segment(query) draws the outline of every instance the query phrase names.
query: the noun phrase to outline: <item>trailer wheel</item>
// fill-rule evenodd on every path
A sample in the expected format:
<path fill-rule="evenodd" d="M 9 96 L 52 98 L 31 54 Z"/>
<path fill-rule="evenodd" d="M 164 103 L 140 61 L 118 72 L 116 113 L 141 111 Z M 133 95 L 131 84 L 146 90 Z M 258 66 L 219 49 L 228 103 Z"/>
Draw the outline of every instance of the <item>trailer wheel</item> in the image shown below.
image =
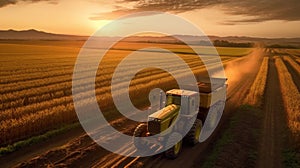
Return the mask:
<path fill-rule="evenodd" d="M 202 126 L 202 121 L 198 119 L 196 119 L 191 129 L 186 136 L 185 139 L 189 145 L 193 146 L 197 144 L 198 142 L 199 144 L 199 137 L 201 132 Z"/>
<path fill-rule="evenodd" d="M 148 136 L 146 135 L 148 131 L 147 130 L 147 125 L 144 123 L 140 124 L 136 127 L 136 128 L 133 135 L 134 140 L 134 144 L 137 149 L 145 149 L 146 147 L 146 141 L 144 141 L 140 138 L 135 138 L 138 137 L 144 137 Z"/>
<path fill-rule="evenodd" d="M 177 157 L 181 151 L 182 145 L 182 138 L 181 134 L 177 133 L 178 132 L 175 132 L 171 133 L 171 134 L 167 140 L 166 145 L 167 150 L 165 152 L 165 156 L 170 159 L 174 159 L 177 158 Z M 173 147 L 170 147 L 171 146 Z"/>
<path fill-rule="evenodd" d="M 223 109 L 222 104 L 223 103 L 224 105 L 224 102 L 219 101 L 219 102 L 212 106 L 210 112 L 210 113 L 207 118 L 206 120 L 208 123 L 209 129 L 214 129 L 216 127 L 218 119 L 217 121 L 217 119 L 222 116 L 223 111 L 220 111 Z"/>
<path fill-rule="evenodd" d="M 217 111 L 212 111 L 210 115 L 209 116 L 208 120 L 209 124 L 209 128 L 212 129 L 213 129 L 216 124 L 217 116 L 217 114 L 218 116 Z"/>

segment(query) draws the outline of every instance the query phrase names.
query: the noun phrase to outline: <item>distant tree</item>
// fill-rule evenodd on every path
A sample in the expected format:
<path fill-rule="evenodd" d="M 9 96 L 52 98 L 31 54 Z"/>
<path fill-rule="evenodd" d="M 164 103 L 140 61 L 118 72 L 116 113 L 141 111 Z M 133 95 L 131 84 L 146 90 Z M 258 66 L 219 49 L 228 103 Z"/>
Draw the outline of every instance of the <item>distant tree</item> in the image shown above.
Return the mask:
<path fill-rule="evenodd" d="M 248 48 L 253 47 L 254 44 L 252 43 L 237 43 L 231 42 L 224 40 L 216 40 L 213 42 L 214 46 L 219 47 L 235 47 L 244 48 Z"/>
<path fill-rule="evenodd" d="M 267 48 L 280 48 L 293 49 L 299 49 L 300 47 L 295 46 L 291 45 L 286 45 L 275 44 L 267 46 Z"/>

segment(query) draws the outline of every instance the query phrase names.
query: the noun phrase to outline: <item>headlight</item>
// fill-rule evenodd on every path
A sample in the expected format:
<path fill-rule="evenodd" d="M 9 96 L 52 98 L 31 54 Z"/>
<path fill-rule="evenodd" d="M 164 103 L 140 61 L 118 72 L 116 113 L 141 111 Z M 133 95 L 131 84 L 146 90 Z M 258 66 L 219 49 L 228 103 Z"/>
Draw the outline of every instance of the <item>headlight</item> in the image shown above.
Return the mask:
<path fill-rule="evenodd" d="M 161 121 L 161 119 L 155 118 L 148 118 L 148 121 L 152 121 L 159 122 Z"/>
<path fill-rule="evenodd" d="M 161 121 L 161 119 L 155 118 L 154 121 L 159 122 Z"/>

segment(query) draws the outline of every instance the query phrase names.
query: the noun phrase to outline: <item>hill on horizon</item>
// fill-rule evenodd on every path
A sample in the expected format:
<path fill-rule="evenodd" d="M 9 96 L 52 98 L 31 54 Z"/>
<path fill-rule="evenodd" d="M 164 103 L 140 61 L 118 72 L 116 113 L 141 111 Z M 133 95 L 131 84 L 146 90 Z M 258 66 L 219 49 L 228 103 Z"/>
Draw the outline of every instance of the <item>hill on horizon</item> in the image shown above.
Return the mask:
<path fill-rule="evenodd" d="M 40 31 L 34 29 L 24 30 L 19 31 L 10 29 L 11 30 L 0 30 L 0 40 L 86 40 L 90 37 L 86 36 L 69 35 L 63 34 L 57 34 Z M 236 36 L 229 36 L 225 37 L 213 36 L 208 36 L 211 41 L 218 40 L 223 40 L 233 42 L 249 42 L 253 43 L 260 42 L 268 44 L 278 44 L 293 45 L 300 46 L 300 38 L 262 38 L 258 37 Z M 161 42 L 172 43 L 176 42 L 173 37 L 180 37 L 181 38 L 187 41 L 193 42 L 197 44 L 205 38 L 199 36 L 185 35 L 175 35 L 172 37 L 170 36 L 159 37 L 147 36 L 135 36 L 127 38 L 126 41 L 133 42 Z M 115 38 L 113 37 L 103 37 L 106 38 Z"/>
<path fill-rule="evenodd" d="M 61 34 L 57 34 L 40 31 L 34 29 L 24 30 L 17 31 L 17 30 L 10 29 L 8 30 L 0 30 L 0 39 L 3 40 L 85 40 L 89 37 L 85 36 L 69 35 Z"/>

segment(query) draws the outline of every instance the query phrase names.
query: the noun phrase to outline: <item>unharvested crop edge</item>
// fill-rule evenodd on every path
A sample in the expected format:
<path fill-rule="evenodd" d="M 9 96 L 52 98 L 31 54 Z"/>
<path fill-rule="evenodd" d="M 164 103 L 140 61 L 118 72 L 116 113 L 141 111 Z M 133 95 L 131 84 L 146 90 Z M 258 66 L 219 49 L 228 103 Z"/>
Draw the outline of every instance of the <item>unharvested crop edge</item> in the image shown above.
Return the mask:
<path fill-rule="evenodd" d="M 81 125 L 81 123 L 80 122 L 76 122 L 74 123 L 65 125 L 60 128 L 52 130 L 49 131 L 43 134 L 31 137 L 27 139 L 19 141 L 5 147 L 0 147 L 0 157 L 16 151 L 22 149 L 31 145 L 37 144 L 43 141 L 45 141 L 51 138 L 62 134 L 66 132 L 74 129 L 78 129 Z M 109 109 L 108 108 L 105 114 L 104 113 L 105 119 L 109 122 L 111 122 L 116 120 L 122 117 L 120 113 L 117 113 L 116 109 L 112 108 Z M 144 103 L 146 100 L 147 99 L 142 99 L 139 101 Z M 143 106 L 137 106 L 142 109 L 146 107 Z"/>
<path fill-rule="evenodd" d="M 80 126 L 80 123 L 78 122 L 72 124 L 64 126 L 58 129 L 49 131 L 44 134 L 32 137 L 25 140 L 19 141 L 14 143 L 14 144 L 3 147 L 0 148 L 0 156 L 2 156 L 13 152 L 21 149 L 28 146 L 47 140 L 52 137 L 66 132 L 72 129 L 77 128 Z"/>

